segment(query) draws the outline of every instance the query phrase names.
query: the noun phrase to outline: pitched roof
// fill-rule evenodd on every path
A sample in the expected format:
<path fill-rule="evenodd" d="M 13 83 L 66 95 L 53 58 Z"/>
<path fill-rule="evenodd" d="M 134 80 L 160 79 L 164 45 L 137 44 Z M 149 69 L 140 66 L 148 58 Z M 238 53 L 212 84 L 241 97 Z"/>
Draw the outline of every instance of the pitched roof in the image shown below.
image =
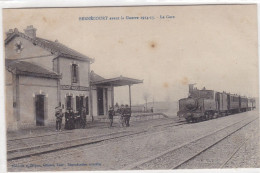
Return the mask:
<path fill-rule="evenodd" d="M 54 54 L 58 54 L 57 55 L 70 58 L 84 61 L 88 61 L 93 62 L 93 59 L 86 56 L 64 45 L 56 41 L 52 41 L 45 39 L 37 37 L 34 38 L 30 37 L 23 33 L 18 31 L 18 29 L 14 29 L 14 30 L 15 31 L 8 35 L 8 36 L 5 40 L 5 44 L 6 44 L 14 38 L 14 37 L 19 36 L 30 41 L 35 45 L 37 45 L 49 51 Z"/>
<path fill-rule="evenodd" d="M 111 86 L 111 85 L 115 87 L 120 86 L 131 85 L 136 84 L 143 83 L 143 80 L 141 80 L 130 78 L 124 77 L 122 76 L 114 78 L 106 79 L 102 77 L 99 75 L 98 75 L 93 71 L 91 71 L 90 80 L 92 85 L 98 85 L 107 86 Z"/>
<path fill-rule="evenodd" d="M 42 67 L 42 66 L 29 62 L 23 61 L 19 61 L 15 60 L 5 59 L 5 65 L 10 72 L 17 74 L 29 76 L 38 77 L 52 78 L 55 79 L 61 78 L 61 75 L 60 75 L 55 72 Z"/>
<path fill-rule="evenodd" d="M 96 82 L 101 81 L 106 79 L 97 74 L 93 71 L 91 71 L 90 76 L 90 81 L 92 82 Z"/>
<path fill-rule="evenodd" d="M 111 86 L 111 85 L 115 87 L 122 86 L 131 85 L 136 84 L 143 83 L 143 80 L 142 80 L 131 78 L 121 76 L 119 77 L 113 78 L 100 80 L 98 81 L 92 82 L 93 85 Z"/>

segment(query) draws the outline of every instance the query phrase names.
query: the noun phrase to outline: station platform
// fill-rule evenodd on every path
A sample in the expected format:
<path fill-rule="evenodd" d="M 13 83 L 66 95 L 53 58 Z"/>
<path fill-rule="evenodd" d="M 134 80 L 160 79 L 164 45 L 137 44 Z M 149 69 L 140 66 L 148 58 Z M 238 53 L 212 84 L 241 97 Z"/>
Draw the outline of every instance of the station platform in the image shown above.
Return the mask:
<path fill-rule="evenodd" d="M 131 117 L 130 123 L 130 127 L 123 127 L 119 122 L 119 117 L 114 117 L 114 122 L 112 127 L 110 127 L 109 121 L 104 119 L 97 119 L 92 122 L 87 122 L 87 127 L 83 129 L 64 130 L 64 121 L 62 127 L 62 131 L 56 131 L 55 126 L 38 127 L 27 129 L 23 129 L 16 131 L 7 132 L 7 156 L 9 161 L 15 159 L 26 157 L 31 155 L 35 155 L 48 152 L 79 146 L 94 143 L 101 142 L 112 138 L 116 138 L 129 135 L 134 134 L 139 131 L 146 130 L 153 126 L 156 126 L 165 123 L 173 122 L 176 120 L 173 118 L 168 118 L 167 116 L 157 115 L 159 116 L 154 115 L 148 116 L 136 117 Z"/>
<path fill-rule="evenodd" d="M 43 134 L 48 134 L 57 133 L 56 131 L 55 122 L 54 122 L 47 126 L 38 126 L 16 130 L 14 131 L 8 131 L 7 134 L 7 139 L 10 140 L 14 139 L 32 137 L 36 136 L 40 136 Z M 105 117 L 95 117 L 94 121 L 91 121 L 91 117 L 88 117 L 87 121 L 87 125 L 86 129 L 88 130 L 88 133 L 93 133 L 99 129 L 109 128 L 109 121 L 108 117 L 104 116 Z M 130 121 L 133 122 L 138 122 L 156 119 L 167 118 L 166 114 L 160 113 L 144 113 L 140 114 L 136 114 L 132 116 Z M 113 127 L 120 127 L 119 120 L 120 116 L 115 116 L 113 120 Z M 64 132 L 65 131 L 74 131 L 72 130 L 65 130 L 64 127 L 64 118 L 63 118 L 61 130 Z M 84 129 L 73 129 L 76 130 L 86 130 Z"/>

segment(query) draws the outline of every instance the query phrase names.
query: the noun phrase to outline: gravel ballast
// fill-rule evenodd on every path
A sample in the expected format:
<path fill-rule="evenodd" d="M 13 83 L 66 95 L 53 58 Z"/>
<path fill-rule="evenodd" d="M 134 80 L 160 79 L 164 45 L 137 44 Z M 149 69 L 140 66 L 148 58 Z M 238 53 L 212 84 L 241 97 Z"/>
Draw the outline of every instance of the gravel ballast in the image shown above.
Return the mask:
<path fill-rule="evenodd" d="M 171 149 L 171 148 L 176 147 L 202 136 L 240 121 L 246 119 L 257 117 L 258 113 L 255 111 L 247 112 L 220 118 L 193 124 L 187 124 L 179 126 L 163 128 L 163 127 L 158 131 L 150 129 L 147 133 L 128 137 L 110 141 L 106 141 L 95 145 L 85 146 L 55 152 L 18 160 L 13 162 L 8 162 L 8 171 L 14 171 L 16 170 L 23 171 L 62 170 L 116 170 L 125 168 L 130 165 L 148 158 L 152 156 L 157 155 Z M 26 167 L 27 164 L 37 165 L 30 168 Z M 55 166 L 44 166 L 44 164 L 54 164 Z M 20 165 L 24 165 L 25 167 L 19 167 L 19 170 L 16 166 Z M 57 166 L 55 164 L 60 164 L 63 166 Z M 148 123 L 143 126 L 149 126 L 149 123 Z M 139 129 L 144 127 L 135 127 Z"/>

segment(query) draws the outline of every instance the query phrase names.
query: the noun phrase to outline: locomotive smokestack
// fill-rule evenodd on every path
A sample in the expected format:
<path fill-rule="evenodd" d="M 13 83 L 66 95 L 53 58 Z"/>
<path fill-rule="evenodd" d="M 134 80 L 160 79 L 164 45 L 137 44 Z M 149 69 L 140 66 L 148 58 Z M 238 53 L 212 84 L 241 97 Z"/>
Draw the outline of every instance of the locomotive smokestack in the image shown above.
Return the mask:
<path fill-rule="evenodd" d="M 189 93 L 191 94 L 194 90 L 194 85 L 197 83 L 193 84 L 189 84 Z"/>
<path fill-rule="evenodd" d="M 189 84 L 189 93 L 192 93 L 193 91 L 193 85 L 191 84 Z"/>

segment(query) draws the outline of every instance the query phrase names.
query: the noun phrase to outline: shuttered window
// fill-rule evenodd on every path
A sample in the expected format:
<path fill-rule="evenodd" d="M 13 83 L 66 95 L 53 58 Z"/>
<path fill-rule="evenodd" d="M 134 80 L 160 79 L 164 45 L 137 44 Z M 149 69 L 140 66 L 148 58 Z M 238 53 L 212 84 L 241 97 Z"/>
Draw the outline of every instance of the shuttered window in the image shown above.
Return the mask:
<path fill-rule="evenodd" d="M 79 74 L 78 65 L 76 64 L 72 64 L 71 68 L 72 67 L 71 69 L 72 83 L 78 83 L 79 81 Z"/>

